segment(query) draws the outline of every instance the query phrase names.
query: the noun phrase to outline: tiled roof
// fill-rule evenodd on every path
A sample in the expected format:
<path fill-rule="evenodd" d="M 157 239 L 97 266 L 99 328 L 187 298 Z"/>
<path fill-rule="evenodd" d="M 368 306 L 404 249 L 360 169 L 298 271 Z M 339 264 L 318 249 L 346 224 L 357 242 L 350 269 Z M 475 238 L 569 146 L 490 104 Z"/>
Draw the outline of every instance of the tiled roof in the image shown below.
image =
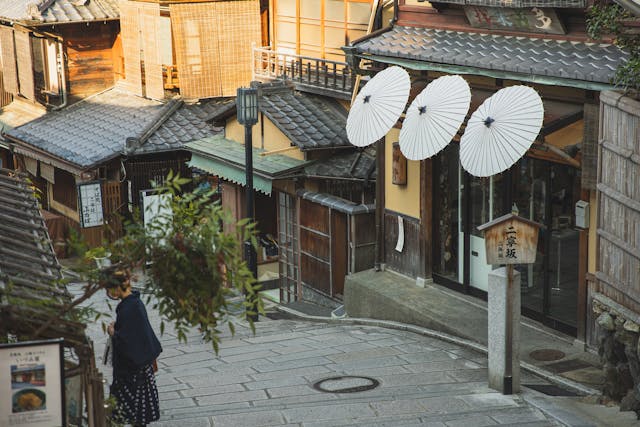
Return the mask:
<path fill-rule="evenodd" d="M 33 25 L 34 21 L 38 24 L 44 24 L 101 21 L 119 18 L 119 9 L 117 5 L 117 0 L 0 0 L 0 17 L 15 21 L 28 21 Z"/>
<path fill-rule="evenodd" d="M 245 164 L 245 150 L 244 145 L 224 138 L 221 134 L 215 136 L 192 142 L 186 144 L 186 148 L 190 151 L 206 158 L 217 160 L 234 167 L 239 170 L 244 174 Z M 253 169 L 255 174 L 270 178 L 275 178 L 286 175 L 301 168 L 309 162 L 279 154 L 275 154 L 267 156 L 259 156 L 264 151 L 253 147 Z"/>
<path fill-rule="evenodd" d="M 39 104 L 35 104 L 21 98 L 16 97 L 11 103 L 5 106 L 0 109 L 0 140 L 4 140 L 2 134 L 15 127 L 23 125 L 46 114 L 46 109 Z"/>
<path fill-rule="evenodd" d="M 132 154 L 143 154 L 178 150 L 183 148 L 186 143 L 215 135 L 221 131 L 205 121 L 212 117 L 221 114 L 230 109 L 236 108 L 232 98 L 221 98 L 217 99 L 203 100 L 195 104 L 184 104 L 166 119 L 158 129 L 149 136 L 147 140 L 134 150 Z"/>
<path fill-rule="evenodd" d="M 51 112 L 37 119 L 5 132 L 7 136 L 17 141 L 20 146 L 27 145 L 75 165 L 83 170 L 122 154 L 136 155 L 179 150 L 188 142 L 216 135 L 221 130 L 205 122 L 212 117 L 235 107 L 232 99 L 227 98 L 204 100 L 194 104 L 184 104 L 181 100 L 177 99 L 164 103 L 137 96 L 117 88 L 113 88 L 59 111 Z"/>
<path fill-rule="evenodd" d="M 302 150 L 308 150 L 351 146 L 347 138 L 345 127 L 347 114 L 346 110 L 333 99 L 293 91 L 291 87 L 268 87 L 263 84 L 260 102 L 260 111 L 267 117 L 297 146 Z"/>
<path fill-rule="evenodd" d="M 137 96 L 114 88 L 88 98 L 60 111 L 51 112 L 40 118 L 6 132 L 7 136 L 73 164 L 81 168 L 88 168 L 118 155 L 124 151 L 126 138 L 138 136 L 153 123 L 162 112 L 166 104 Z"/>
<path fill-rule="evenodd" d="M 72 298 L 62 281 L 61 267 L 55 255 L 32 183 L 27 180 L 27 176 L 10 170 L 0 168 L 0 335 L 6 336 L 10 334 L 33 339 L 65 338 L 65 346 L 74 346 L 80 359 L 86 360 L 89 354 L 88 344 L 84 333 L 86 325 L 67 319 L 56 319 L 62 311 L 70 302 Z"/>
<path fill-rule="evenodd" d="M 355 44 L 356 53 L 419 61 L 533 75 L 602 83 L 610 83 L 618 64 L 626 60 L 628 55 L 613 45 L 524 37 L 526 36 L 510 36 L 399 26 L 395 26 L 390 30 L 379 35 Z"/>
<path fill-rule="evenodd" d="M 11 283 L 22 289 L 24 295 L 30 294 L 30 299 L 49 298 L 59 296 L 61 303 L 67 302 L 68 296 L 63 288 L 56 290 L 54 282 L 62 278 L 60 266 L 54 254 L 47 229 L 39 209 L 39 205 L 32 186 L 25 177 L 7 169 L 0 169 L 0 309 L 8 303 L 6 299 L 7 293 L 13 292 L 5 286 Z"/>
<path fill-rule="evenodd" d="M 299 189 L 296 194 L 302 198 L 350 215 L 371 213 L 375 211 L 375 204 L 358 204 L 329 194 L 312 192 L 304 189 Z"/>
<path fill-rule="evenodd" d="M 305 176 L 318 178 L 349 179 L 360 179 L 364 181 L 375 181 L 376 174 L 375 153 L 375 149 L 370 146 L 363 150 L 338 153 L 326 159 L 317 161 L 305 167 Z"/>

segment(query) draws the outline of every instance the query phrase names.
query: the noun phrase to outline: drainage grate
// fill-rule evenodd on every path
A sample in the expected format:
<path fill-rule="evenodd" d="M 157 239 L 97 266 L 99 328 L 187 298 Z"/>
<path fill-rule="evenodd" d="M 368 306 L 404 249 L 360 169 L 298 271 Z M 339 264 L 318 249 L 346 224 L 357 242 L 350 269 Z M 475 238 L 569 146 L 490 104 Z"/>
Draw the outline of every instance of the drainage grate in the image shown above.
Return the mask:
<path fill-rule="evenodd" d="M 541 349 L 535 350 L 528 355 L 535 360 L 540 361 L 552 361 L 561 359 L 565 357 L 565 353 L 559 350 L 551 349 Z"/>
<path fill-rule="evenodd" d="M 290 314 L 282 312 L 274 311 L 276 312 L 266 312 L 265 314 L 267 318 L 274 320 L 288 320 L 293 318 Z"/>
<path fill-rule="evenodd" d="M 575 359 L 570 359 L 572 360 L 561 361 L 548 364 L 543 367 L 555 373 L 561 373 L 580 369 L 589 368 L 594 368 L 594 366 L 588 363 L 581 360 Z"/>
<path fill-rule="evenodd" d="M 381 383 L 377 380 L 369 377 L 353 376 L 341 376 L 337 377 L 332 377 L 321 380 L 313 384 L 313 388 L 319 391 L 329 393 L 351 393 L 367 391 L 375 388 Z"/>
<path fill-rule="evenodd" d="M 550 396 L 565 396 L 570 397 L 581 396 L 581 395 L 572 391 L 564 389 L 554 385 L 534 384 L 523 384 L 523 386 L 532 389 Z"/>

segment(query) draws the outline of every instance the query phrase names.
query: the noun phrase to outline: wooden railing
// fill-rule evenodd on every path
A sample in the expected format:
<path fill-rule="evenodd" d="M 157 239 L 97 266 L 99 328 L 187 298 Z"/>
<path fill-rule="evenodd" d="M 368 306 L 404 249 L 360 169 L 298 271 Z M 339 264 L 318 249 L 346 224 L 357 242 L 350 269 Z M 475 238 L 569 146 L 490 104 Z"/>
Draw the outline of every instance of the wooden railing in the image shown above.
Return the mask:
<path fill-rule="evenodd" d="M 318 58 L 308 57 L 280 52 L 272 50 L 268 47 L 253 47 L 253 80 L 267 81 L 279 79 L 288 80 L 294 83 L 299 90 L 323 94 L 330 94 L 339 98 L 350 99 L 355 77 L 353 72 L 346 62 L 341 62 Z"/>

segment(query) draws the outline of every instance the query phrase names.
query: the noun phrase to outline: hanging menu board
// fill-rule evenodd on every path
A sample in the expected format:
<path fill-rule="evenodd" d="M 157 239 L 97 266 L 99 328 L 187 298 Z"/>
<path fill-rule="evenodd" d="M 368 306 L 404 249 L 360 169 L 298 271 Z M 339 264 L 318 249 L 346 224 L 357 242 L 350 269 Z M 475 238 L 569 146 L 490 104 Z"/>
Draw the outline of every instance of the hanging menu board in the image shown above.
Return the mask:
<path fill-rule="evenodd" d="M 103 210 L 101 189 L 101 185 L 99 181 L 78 184 L 78 205 L 80 224 L 82 228 L 94 227 L 103 225 Z"/>
<path fill-rule="evenodd" d="M 55 427 L 67 425 L 65 418 L 65 391 L 63 385 L 63 354 L 62 339 L 55 340 L 24 342 L 0 345 L 0 427 L 17 426 L 42 427 Z"/>

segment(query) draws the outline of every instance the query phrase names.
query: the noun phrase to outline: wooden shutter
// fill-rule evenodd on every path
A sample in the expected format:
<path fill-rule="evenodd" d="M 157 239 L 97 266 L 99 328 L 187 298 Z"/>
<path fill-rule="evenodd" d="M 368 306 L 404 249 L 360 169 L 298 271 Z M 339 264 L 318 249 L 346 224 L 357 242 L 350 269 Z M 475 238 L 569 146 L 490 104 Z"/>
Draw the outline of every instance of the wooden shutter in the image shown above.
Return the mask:
<path fill-rule="evenodd" d="M 4 88 L 7 92 L 17 95 L 19 90 L 14 40 L 14 32 L 12 28 L 4 26 L 0 26 L 0 42 L 2 65 Z"/>

